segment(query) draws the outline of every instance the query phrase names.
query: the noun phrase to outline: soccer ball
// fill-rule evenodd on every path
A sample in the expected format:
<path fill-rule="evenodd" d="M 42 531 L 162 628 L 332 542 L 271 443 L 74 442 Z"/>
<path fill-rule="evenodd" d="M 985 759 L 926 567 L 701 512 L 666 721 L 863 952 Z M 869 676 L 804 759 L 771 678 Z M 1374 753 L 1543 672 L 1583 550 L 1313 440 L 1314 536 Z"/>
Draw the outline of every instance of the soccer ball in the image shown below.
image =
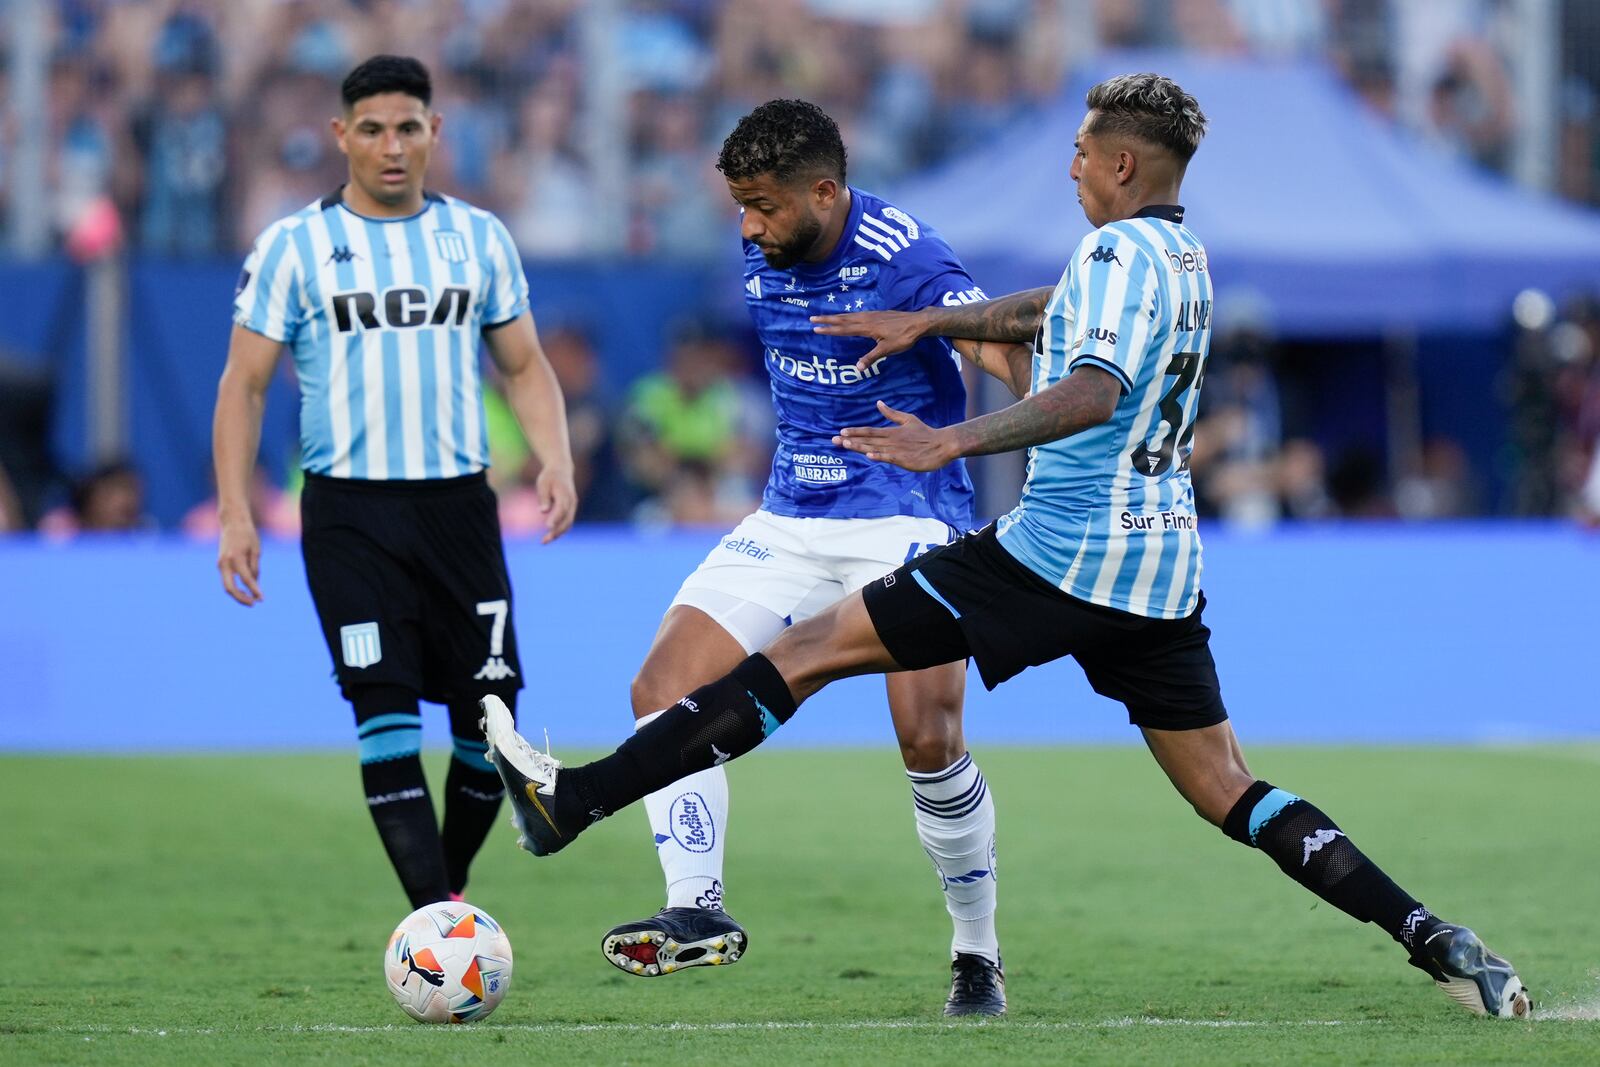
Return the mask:
<path fill-rule="evenodd" d="M 384 959 L 385 980 L 398 1005 L 411 1017 L 429 1023 L 466 1023 L 489 1016 L 509 988 L 512 971 L 512 948 L 502 928 L 486 913 L 470 904 L 445 901 L 421 907 L 400 923 L 389 940 Z"/>

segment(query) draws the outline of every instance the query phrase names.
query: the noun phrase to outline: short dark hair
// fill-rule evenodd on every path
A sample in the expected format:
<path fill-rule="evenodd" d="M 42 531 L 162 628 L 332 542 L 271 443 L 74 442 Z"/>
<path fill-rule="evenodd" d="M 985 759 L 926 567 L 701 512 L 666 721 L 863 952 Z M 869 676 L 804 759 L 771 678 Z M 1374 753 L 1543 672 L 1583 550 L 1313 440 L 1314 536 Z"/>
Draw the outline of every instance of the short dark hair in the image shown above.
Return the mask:
<path fill-rule="evenodd" d="M 816 174 L 845 181 L 847 163 L 846 152 L 837 124 L 817 105 L 799 99 L 779 99 L 764 103 L 742 118 L 724 142 L 715 166 L 729 180 L 743 180 L 770 173 L 784 183 L 799 175 Z"/>
<path fill-rule="evenodd" d="M 350 109 L 359 101 L 368 97 L 385 93 L 398 92 L 418 98 L 425 106 L 431 104 L 432 87 L 429 72 L 420 61 L 412 57 L 381 54 L 368 59 L 348 73 L 341 86 L 341 94 L 345 108 Z"/>
<path fill-rule="evenodd" d="M 1206 131 L 1208 122 L 1195 98 L 1169 78 L 1153 73 L 1118 75 L 1093 86 L 1086 95 L 1086 106 L 1098 113 L 1087 132 L 1094 134 L 1110 133 L 1133 137 L 1168 150 L 1184 165 L 1191 159 Z"/>

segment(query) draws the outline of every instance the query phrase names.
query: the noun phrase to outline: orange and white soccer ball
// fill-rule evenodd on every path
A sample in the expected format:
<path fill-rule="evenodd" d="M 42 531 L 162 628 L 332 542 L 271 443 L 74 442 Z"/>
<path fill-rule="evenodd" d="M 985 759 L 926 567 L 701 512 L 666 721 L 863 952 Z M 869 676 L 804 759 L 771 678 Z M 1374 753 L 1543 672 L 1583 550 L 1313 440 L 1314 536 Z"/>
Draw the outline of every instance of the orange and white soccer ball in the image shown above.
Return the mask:
<path fill-rule="evenodd" d="M 483 1019 L 493 1011 L 509 988 L 513 962 L 511 944 L 499 924 L 483 911 L 469 904 L 446 901 L 422 907 L 403 920 L 390 938 L 384 960 L 386 982 L 398 1005 L 411 1017 L 429 1023 L 465 1023 Z"/>

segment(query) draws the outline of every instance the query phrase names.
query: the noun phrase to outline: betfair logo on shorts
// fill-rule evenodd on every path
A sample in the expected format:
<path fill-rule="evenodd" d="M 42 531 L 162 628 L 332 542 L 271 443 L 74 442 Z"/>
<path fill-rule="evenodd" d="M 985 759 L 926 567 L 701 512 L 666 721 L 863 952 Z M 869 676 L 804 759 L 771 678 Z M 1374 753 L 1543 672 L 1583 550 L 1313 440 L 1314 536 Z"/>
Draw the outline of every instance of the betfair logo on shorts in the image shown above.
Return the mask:
<path fill-rule="evenodd" d="M 382 653 L 378 627 L 376 621 L 342 626 L 340 632 L 343 663 L 347 666 L 356 669 L 363 669 L 381 661 Z"/>
<path fill-rule="evenodd" d="M 764 561 L 770 559 L 773 553 L 763 545 L 748 538 L 735 538 L 729 537 L 722 542 L 722 548 L 737 554 L 749 557 L 758 561 Z"/>

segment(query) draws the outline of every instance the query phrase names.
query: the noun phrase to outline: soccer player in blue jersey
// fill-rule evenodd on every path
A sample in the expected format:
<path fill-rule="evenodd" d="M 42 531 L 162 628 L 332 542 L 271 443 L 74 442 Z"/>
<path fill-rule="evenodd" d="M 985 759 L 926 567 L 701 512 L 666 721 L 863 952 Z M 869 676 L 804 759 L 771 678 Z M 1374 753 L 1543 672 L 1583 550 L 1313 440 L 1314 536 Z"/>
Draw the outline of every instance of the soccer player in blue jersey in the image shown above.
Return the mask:
<path fill-rule="evenodd" d="M 301 396 L 303 554 L 307 577 L 343 695 L 354 707 L 366 804 L 408 899 L 417 906 L 458 896 L 501 803 L 501 783 L 485 758 L 475 701 L 487 690 L 512 706 L 523 680 L 495 500 L 484 473 L 489 461 L 479 371 L 479 342 L 486 342 L 514 411 L 542 467 L 537 486 L 551 541 L 570 526 L 576 499 L 562 394 L 538 341 L 520 259 L 502 223 L 487 211 L 423 189 L 425 173 L 440 130 L 428 73 L 416 59 L 378 55 L 354 69 L 342 84 L 343 111 L 331 126 L 349 165 L 347 182 L 325 198 L 269 226 L 254 243 L 235 294 L 233 334 L 214 412 L 214 457 L 222 528 L 218 563 L 225 591 L 244 606 L 260 602 L 260 542 L 246 497 L 258 447 L 265 390 L 285 349 L 293 355 Z M 446 783 L 443 830 L 437 823 L 420 759 L 420 699 L 448 705 L 454 748 Z"/>
<path fill-rule="evenodd" d="M 837 427 L 874 419 L 877 401 L 945 426 L 966 417 L 959 357 L 943 337 L 920 340 L 902 358 L 863 368 L 856 363 L 868 344 L 815 334 L 809 316 L 826 310 L 917 309 L 979 299 L 983 294 L 938 233 L 913 215 L 846 182 L 846 151 L 835 123 L 815 104 L 774 99 L 744 117 L 726 139 L 716 163 L 742 213 L 745 302 L 763 349 L 778 421 L 776 452 L 761 507 L 720 541 L 673 599 L 632 688 L 633 711 L 642 729 L 680 696 L 727 673 L 782 632 L 931 547 L 946 544 L 972 527 L 973 488 L 959 459 L 922 473 L 874 463 L 834 442 Z M 911 786 L 916 830 L 941 879 L 953 927 L 950 1014 L 998 1014 L 1004 1010 L 1003 974 L 995 925 L 995 813 L 987 785 L 964 745 L 961 726 L 965 665 L 956 661 L 888 677 L 887 696 Z M 666 907 L 653 917 L 616 926 L 601 941 L 604 956 L 625 972 L 651 978 L 696 965 L 736 963 L 749 943 L 745 932 L 723 909 L 723 862 L 729 802 L 725 771 L 715 764 L 644 798 L 667 886 Z"/>
<path fill-rule="evenodd" d="M 485 700 L 492 760 L 510 784 L 517 818 L 535 853 L 561 849 L 590 822 L 689 772 L 748 752 L 794 713 L 799 703 L 834 679 L 857 674 L 921 669 L 971 656 L 991 688 L 1030 666 L 1071 655 L 1098 692 L 1123 702 L 1163 771 L 1198 814 L 1234 840 L 1267 853 L 1286 875 L 1357 920 L 1377 924 L 1461 1007 L 1499 1017 L 1527 1016 L 1531 1004 L 1515 971 L 1470 929 L 1440 920 L 1364 855 L 1341 827 L 1309 801 L 1252 776 L 1228 720 L 1202 616 L 1200 548 L 1188 468 L 1190 440 L 1210 339 L 1212 292 L 1205 249 L 1183 222 L 1179 185 L 1207 125 L 1196 100 L 1164 76 L 1141 74 L 1109 79 L 1090 90 L 1070 172 L 1093 230 L 1073 251 L 1057 287 L 966 306 L 821 320 L 822 332 L 874 338 L 865 366 L 931 334 L 1006 341 L 1035 339 L 1027 398 L 1001 411 L 943 428 L 885 404 L 889 426 L 844 427 L 836 443 L 859 455 L 915 472 L 936 469 L 954 458 L 1030 448 L 1028 476 L 1019 505 L 995 525 L 922 555 L 781 636 L 717 682 L 701 687 L 602 761 L 568 770 L 526 744 L 493 699 Z"/>

